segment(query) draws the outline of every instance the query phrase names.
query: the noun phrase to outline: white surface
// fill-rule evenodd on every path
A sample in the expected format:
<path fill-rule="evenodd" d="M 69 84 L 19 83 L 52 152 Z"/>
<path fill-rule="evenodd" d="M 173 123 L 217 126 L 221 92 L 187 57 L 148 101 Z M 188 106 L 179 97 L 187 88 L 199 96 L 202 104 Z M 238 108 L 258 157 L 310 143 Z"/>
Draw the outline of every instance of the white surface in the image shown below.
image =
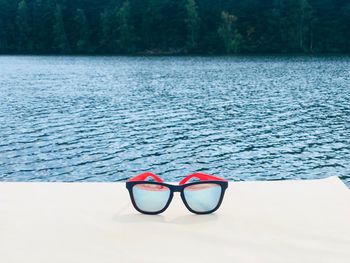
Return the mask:
<path fill-rule="evenodd" d="M 180 197 L 176 195 L 167 211 L 160 216 L 150 216 L 138 214 L 132 207 L 124 183 L 0 183 L 0 263 L 7 263 L 57 263 L 66 263 L 77 262 L 82 263 L 175 262 L 208 262 L 212 263 L 225 262 L 261 262 L 272 263 L 305 262 L 350 263 L 350 191 L 338 178 L 332 177 L 328 179 L 305 181 L 249 182 L 231 183 L 221 208 L 214 214 L 201 216 L 191 214 L 182 203 Z"/>

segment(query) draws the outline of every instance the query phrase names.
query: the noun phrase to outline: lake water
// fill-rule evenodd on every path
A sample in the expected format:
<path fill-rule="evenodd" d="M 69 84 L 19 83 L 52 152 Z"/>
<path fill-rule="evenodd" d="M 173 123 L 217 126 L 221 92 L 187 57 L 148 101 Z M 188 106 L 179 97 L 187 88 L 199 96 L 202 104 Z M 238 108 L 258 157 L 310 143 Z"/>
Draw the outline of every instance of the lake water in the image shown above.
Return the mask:
<path fill-rule="evenodd" d="M 194 171 L 202 171 L 235 180 L 272 180 L 321 178 L 336 175 L 350 186 L 350 57 L 131 57 L 86 57 L 0 56 L 0 181 L 121 181 L 142 171 L 153 171 L 167 180 L 174 181 Z"/>

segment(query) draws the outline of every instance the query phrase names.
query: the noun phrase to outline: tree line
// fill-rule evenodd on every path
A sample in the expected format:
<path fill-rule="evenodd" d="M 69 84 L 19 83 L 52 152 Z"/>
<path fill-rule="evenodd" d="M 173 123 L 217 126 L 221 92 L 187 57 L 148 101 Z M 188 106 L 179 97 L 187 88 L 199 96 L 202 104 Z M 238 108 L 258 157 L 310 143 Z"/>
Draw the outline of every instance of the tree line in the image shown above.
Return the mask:
<path fill-rule="evenodd" d="M 223 54 L 260 53 L 350 53 L 350 0 L 344 0 L 0 0 L 0 53 L 5 54 Z"/>

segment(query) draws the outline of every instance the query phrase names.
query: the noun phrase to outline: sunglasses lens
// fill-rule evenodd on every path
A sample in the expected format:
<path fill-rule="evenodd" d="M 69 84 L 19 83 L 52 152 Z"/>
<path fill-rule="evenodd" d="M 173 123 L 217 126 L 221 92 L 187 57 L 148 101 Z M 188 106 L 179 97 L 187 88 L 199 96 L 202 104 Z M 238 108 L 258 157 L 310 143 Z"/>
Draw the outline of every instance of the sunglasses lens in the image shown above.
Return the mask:
<path fill-rule="evenodd" d="M 196 212 L 208 212 L 214 209 L 218 206 L 222 192 L 222 188 L 220 185 L 213 183 L 205 183 L 201 184 L 197 184 L 188 186 L 184 189 L 184 196 L 189 207 Z"/>
<path fill-rule="evenodd" d="M 132 190 L 135 203 L 138 208 L 142 211 L 146 212 L 155 213 L 161 211 L 166 205 L 169 199 L 171 191 L 168 187 L 156 184 L 138 184 L 133 186 Z"/>

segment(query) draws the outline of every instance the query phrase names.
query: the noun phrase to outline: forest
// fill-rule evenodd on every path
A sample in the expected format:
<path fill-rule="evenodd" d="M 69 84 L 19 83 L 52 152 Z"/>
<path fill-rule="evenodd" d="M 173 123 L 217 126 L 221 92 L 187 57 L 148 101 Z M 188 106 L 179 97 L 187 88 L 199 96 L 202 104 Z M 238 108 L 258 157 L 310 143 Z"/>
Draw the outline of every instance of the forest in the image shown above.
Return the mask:
<path fill-rule="evenodd" d="M 153 0 L 0 0 L 0 54 L 170 54 L 256 54 L 279 53 L 283 54 L 296 53 L 312 54 L 329 53 L 350 53 L 350 0 Z"/>

